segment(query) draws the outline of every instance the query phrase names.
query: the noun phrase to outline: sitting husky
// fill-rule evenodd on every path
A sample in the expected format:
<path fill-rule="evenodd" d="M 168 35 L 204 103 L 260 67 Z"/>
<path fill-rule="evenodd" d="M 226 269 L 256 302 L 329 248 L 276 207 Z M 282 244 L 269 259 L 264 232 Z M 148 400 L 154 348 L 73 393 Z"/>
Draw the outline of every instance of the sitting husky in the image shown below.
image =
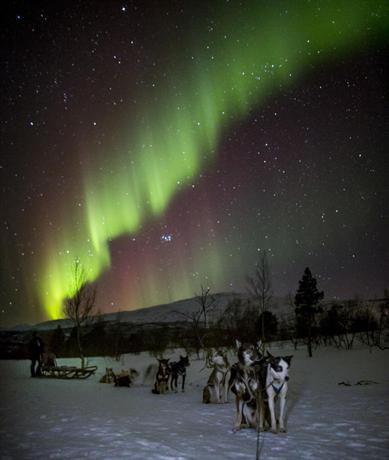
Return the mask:
<path fill-rule="evenodd" d="M 234 430 L 238 430 L 243 427 L 250 427 L 263 429 L 264 409 L 264 402 L 263 398 L 264 390 L 264 383 L 263 372 L 265 359 L 260 352 L 260 343 L 255 345 L 246 343 L 242 343 L 236 340 L 236 345 L 238 353 L 238 362 L 231 367 L 231 375 L 229 383 L 229 387 L 235 395 L 236 401 L 236 417 L 234 425 Z"/>
<path fill-rule="evenodd" d="M 268 405 L 270 413 L 271 423 L 271 431 L 276 433 L 277 429 L 275 411 L 275 402 L 279 396 L 280 405 L 279 428 L 280 432 L 286 432 L 285 425 L 285 407 L 288 385 L 289 376 L 288 372 L 291 362 L 292 356 L 278 357 L 274 357 L 267 351 L 268 360 L 266 378 L 266 391 L 268 399 Z"/>
<path fill-rule="evenodd" d="M 203 393 L 203 403 L 211 403 L 209 402 L 223 403 L 228 402 L 228 382 L 230 375 L 230 366 L 225 352 L 221 350 L 212 350 L 210 354 L 207 358 L 207 367 L 211 368 L 213 369 L 208 380 L 207 384 L 204 388 Z"/>
<path fill-rule="evenodd" d="M 155 379 L 154 388 L 152 389 L 152 393 L 157 394 L 163 394 L 167 392 L 170 373 L 169 359 L 158 359 L 159 365 Z"/>
<path fill-rule="evenodd" d="M 179 362 L 174 362 L 170 363 L 171 378 L 170 385 L 171 390 L 177 392 L 178 377 L 181 376 L 182 380 L 181 388 L 183 393 L 185 390 L 186 368 L 190 365 L 188 356 L 180 356 Z"/>
<path fill-rule="evenodd" d="M 115 375 L 112 368 L 106 368 L 106 372 L 105 375 L 102 376 L 100 380 L 100 383 L 113 383 L 115 378 Z"/>

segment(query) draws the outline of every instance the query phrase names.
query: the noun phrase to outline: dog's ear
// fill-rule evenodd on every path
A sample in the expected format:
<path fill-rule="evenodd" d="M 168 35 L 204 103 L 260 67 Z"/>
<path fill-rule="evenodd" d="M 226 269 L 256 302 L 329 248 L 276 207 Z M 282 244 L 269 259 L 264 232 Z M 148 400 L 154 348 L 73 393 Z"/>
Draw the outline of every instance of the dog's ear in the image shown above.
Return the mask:
<path fill-rule="evenodd" d="M 240 341 L 236 339 L 235 341 L 236 345 L 236 347 L 238 350 L 241 346 L 242 345 Z"/>
<path fill-rule="evenodd" d="M 293 357 L 293 355 L 287 355 L 289 356 L 285 356 L 284 355 L 283 360 L 287 362 L 288 366 L 292 365 L 291 364 L 291 361 Z"/>

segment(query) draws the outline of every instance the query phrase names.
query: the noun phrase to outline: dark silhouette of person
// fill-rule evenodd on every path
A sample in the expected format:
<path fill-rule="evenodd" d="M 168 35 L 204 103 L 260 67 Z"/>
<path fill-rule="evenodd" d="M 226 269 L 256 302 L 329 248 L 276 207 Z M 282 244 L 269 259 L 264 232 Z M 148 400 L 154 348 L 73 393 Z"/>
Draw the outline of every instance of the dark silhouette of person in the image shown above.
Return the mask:
<path fill-rule="evenodd" d="M 35 330 L 31 339 L 29 343 L 29 352 L 31 363 L 30 369 L 31 373 L 31 377 L 41 376 L 41 369 L 43 360 L 44 344 L 43 340 L 37 334 Z"/>

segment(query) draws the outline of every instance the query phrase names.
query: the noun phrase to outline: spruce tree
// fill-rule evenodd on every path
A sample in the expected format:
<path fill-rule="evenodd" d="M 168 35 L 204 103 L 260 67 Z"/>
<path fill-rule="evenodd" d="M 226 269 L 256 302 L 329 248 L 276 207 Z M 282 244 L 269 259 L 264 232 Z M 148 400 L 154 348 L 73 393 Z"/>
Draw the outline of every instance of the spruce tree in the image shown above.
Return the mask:
<path fill-rule="evenodd" d="M 297 318 L 300 317 L 305 323 L 307 327 L 308 339 L 307 345 L 309 357 L 312 357 L 312 327 L 314 323 L 315 317 L 319 310 L 317 304 L 323 299 L 324 295 L 323 291 L 318 291 L 316 279 L 312 275 L 311 270 L 307 267 L 302 278 L 299 282 L 299 287 L 295 296 L 295 304 L 296 308 L 295 311 Z"/>

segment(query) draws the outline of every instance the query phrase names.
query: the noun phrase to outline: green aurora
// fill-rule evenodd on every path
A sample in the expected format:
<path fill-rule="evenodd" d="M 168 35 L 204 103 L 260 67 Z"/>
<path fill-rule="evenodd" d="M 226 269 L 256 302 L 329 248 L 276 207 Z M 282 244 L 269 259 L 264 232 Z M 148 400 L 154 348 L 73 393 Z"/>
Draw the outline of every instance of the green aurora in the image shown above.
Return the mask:
<path fill-rule="evenodd" d="M 272 93 L 297 81 L 300 76 L 310 71 L 317 61 L 337 58 L 352 50 L 357 50 L 361 43 L 383 40 L 389 29 L 386 1 L 337 1 L 324 2 L 306 1 L 254 3 L 238 9 L 232 5 L 223 4 L 213 33 L 205 35 L 195 23 L 188 43 L 177 44 L 173 61 L 174 71 L 163 80 L 163 69 L 155 89 L 151 93 L 141 95 L 140 109 L 132 116 L 128 126 L 122 126 L 124 139 L 120 151 L 89 152 L 92 160 L 83 170 L 83 205 L 72 211 L 71 219 L 66 218 L 58 231 L 47 234 L 46 249 L 39 264 L 37 284 L 38 296 L 48 318 L 53 319 L 62 317 L 62 299 L 73 294 L 71 267 L 77 257 L 86 268 L 89 281 L 94 281 L 110 267 L 109 242 L 125 234 L 135 235 L 142 231 L 144 225 L 154 219 L 161 219 L 176 195 L 198 180 L 199 174 L 215 161 L 219 141 L 232 125 L 246 116 Z M 215 285 L 223 273 L 223 263 L 215 247 L 193 260 L 193 270 L 198 266 L 208 266 Z M 184 267 L 171 297 L 181 298 L 192 294 L 191 285 L 186 278 Z M 149 289 L 149 300 L 158 301 L 158 292 L 153 290 L 156 279 L 144 280 Z M 155 76 L 149 76 L 151 84 Z"/>

